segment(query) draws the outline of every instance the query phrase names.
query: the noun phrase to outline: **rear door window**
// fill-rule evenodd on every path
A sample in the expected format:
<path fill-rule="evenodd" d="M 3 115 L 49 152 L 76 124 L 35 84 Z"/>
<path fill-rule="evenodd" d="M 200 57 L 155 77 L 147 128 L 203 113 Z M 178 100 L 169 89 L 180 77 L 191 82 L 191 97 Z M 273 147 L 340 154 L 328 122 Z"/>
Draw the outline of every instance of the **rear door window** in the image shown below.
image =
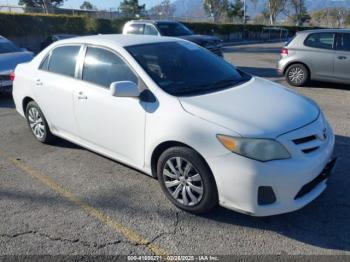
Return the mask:
<path fill-rule="evenodd" d="M 346 51 L 350 51 L 350 33 L 342 33 L 338 35 L 337 48 L 337 50 Z"/>
<path fill-rule="evenodd" d="M 74 77 L 75 75 L 75 71 L 77 59 L 81 46 L 62 46 L 54 49 L 51 54 L 49 63 L 48 68 L 47 70 L 51 72 L 67 76 Z"/>
<path fill-rule="evenodd" d="M 324 49 L 334 49 L 334 47 L 335 33 L 313 33 L 315 34 L 310 34 L 305 41 L 305 45 L 310 47 Z"/>
<path fill-rule="evenodd" d="M 130 24 L 127 29 L 127 34 L 143 34 L 144 32 L 144 24 Z"/>

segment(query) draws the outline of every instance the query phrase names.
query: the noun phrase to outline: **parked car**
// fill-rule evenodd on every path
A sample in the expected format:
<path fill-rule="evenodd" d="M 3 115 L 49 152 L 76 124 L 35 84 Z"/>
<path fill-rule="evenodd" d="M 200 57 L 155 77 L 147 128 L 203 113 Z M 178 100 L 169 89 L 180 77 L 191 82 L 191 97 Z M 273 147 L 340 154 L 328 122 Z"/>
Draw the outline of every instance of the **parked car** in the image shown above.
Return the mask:
<path fill-rule="evenodd" d="M 28 51 L 25 49 L 17 47 L 14 43 L 4 37 L 0 36 L 0 93 L 6 93 L 11 92 L 12 86 L 11 73 L 19 63 L 23 63 L 28 62 L 33 59 L 33 53 Z"/>
<path fill-rule="evenodd" d="M 207 212 L 219 204 L 230 209 L 256 216 L 274 215 L 299 209 L 318 197 L 325 190 L 327 180 L 335 162 L 332 157 L 334 145 L 334 136 L 331 127 L 317 105 L 310 100 L 278 84 L 246 74 L 224 60 L 193 43 L 180 39 L 163 37 L 118 35 L 99 35 L 65 40 L 55 43 L 37 56 L 28 64 L 21 64 L 16 68 L 13 95 L 17 111 L 26 118 L 33 134 L 41 142 L 49 144 L 56 135 L 106 156 L 131 166 L 151 176 L 157 177 L 164 192 L 173 204 L 180 208 L 193 213 Z"/>
<path fill-rule="evenodd" d="M 53 43 L 57 41 L 66 39 L 70 38 L 77 37 L 77 35 L 67 34 L 54 34 L 56 35 L 51 35 L 46 38 L 44 42 L 42 42 L 40 46 L 41 46 L 41 50 L 45 49 L 48 46 Z"/>
<path fill-rule="evenodd" d="M 319 30 L 310 30 L 299 32 L 296 35 L 281 51 L 281 58 L 278 63 L 277 67 L 280 73 L 285 76 L 289 84 L 296 86 L 303 86 L 310 80 L 326 81 L 339 83 L 350 84 L 350 30 L 346 29 L 321 29 Z"/>
<path fill-rule="evenodd" d="M 222 51 L 223 41 L 217 37 L 213 36 L 203 35 L 198 35 L 194 34 L 191 30 L 181 23 L 174 21 L 165 21 L 143 20 L 133 20 L 125 23 L 123 30 L 123 34 L 153 35 L 158 36 L 168 36 L 181 38 L 195 43 L 202 46 L 207 49 L 216 54 L 222 57 L 223 55 Z"/>

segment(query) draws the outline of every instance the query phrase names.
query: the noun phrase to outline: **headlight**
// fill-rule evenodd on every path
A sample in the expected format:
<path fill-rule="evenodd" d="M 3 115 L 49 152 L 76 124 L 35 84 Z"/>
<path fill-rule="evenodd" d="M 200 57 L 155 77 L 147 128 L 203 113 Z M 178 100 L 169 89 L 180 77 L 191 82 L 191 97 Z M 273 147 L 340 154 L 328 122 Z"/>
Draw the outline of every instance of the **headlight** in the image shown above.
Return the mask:
<path fill-rule="evenodd" d="M 290 158 L 290 155 L 286 148 L 283 145 L 276 141 L 271 139 L 256 139 L 248 138 L 234 137 L 222 135 L 217 135 L 218 140 L 230 151 L 249 158 L 264 162 L 274 160 L 286 159 Z"/>

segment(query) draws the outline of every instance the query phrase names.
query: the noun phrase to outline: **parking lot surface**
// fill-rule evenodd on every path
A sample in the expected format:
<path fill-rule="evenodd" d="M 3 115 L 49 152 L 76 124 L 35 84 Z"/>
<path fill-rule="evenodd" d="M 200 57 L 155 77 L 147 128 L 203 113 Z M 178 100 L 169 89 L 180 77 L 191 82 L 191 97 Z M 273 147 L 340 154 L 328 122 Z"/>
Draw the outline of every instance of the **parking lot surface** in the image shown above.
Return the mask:
<path fill-rule="evenodd" d="M 0 255 L 22 254 L 79 255 L 87 254 L 132 255 L 162 254 L 189 255 L 299 254 L 350 254 L 350 160 L 350 87 L 328 83 L 312 83 L 307 87 L 293 89 L 315 100 L 324 111 L 334 129 L 336 136 L 336 146 L 335 153 L 338 157 L 338 162 L 333 174 L 328 183 L 329 187 L 316 201 L 296 212 L 277 216 L 262 218 L 251 217 L 221 208 L 207 215 L 197 216 L 178 210 L 166 199 L 159 186 L 157 181 L 137 171 L 60 139 L 53 145 L 42 145 L 34 139 L 25 121 L 16 112 L 11 98 L 0 97 Z M 287 85 L 283 78 L 278 76 L 274 68 L 282 43 L 225 47 L 225 58 L 247 72 Z"/>

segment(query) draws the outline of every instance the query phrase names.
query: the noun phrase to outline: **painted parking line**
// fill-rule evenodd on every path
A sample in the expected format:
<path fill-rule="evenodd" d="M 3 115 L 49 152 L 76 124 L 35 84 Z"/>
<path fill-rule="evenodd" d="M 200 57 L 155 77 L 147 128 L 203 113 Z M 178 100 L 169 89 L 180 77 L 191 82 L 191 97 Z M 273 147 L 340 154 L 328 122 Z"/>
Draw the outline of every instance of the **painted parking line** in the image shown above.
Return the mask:
<path fill-rule="evenodd" d="M 148 248 L 154 255 L 159 256 L 168 256 L 167 252 L 160 247 L 150 242 L 139 234 L 133 230 L 125 226 L 116 220 L 110 217 L 105 214 L 82 200 L 72 193 L 68 191 L 61 186 L 56 183 L 55 181 L 36 170 L 22 161 L 8 155 L 0 150 L 0 157 L 11 163 L 16 167 L 21 170 L 26 174 L 38 180 L 50 188 L 57 193 L 65 198 L 70 202 L 76 205 L 92 216 L 118 233 L 122 235 L 132 242 L 137 245 L 142 245 Z"/>

